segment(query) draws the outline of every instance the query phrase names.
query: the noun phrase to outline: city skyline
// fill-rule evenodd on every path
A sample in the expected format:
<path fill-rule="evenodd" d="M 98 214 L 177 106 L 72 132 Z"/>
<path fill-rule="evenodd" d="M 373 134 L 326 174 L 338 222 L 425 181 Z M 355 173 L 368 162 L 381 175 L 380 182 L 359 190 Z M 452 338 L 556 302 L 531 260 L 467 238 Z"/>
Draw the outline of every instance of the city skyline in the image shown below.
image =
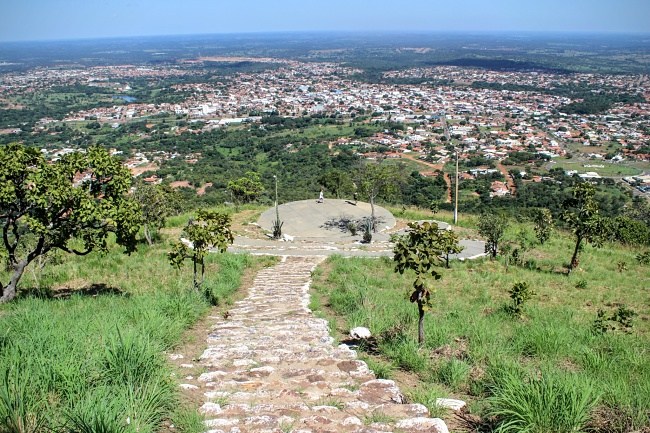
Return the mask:
<path fill-rule="evenodd" d="M 30 41 L 143 36 L 265 32 L 340 31 L 386 32 L 541 32 L 620 33 L 650 33 L 650 2 L 642 0 L 583 0 L 532 2 L 463 0 L 452 3 L 419 0 L 399 3 L 384 0 L 347 2 L 340 0 L 329 1 L 325 9 L 322 5 L 290 0 L 272 2 L 252 1 L 237 3 L 201 0 L 187 0 L 181 3 L 173 0 L 110 0 L 106 1 L 56 0 L 26 0 L 5 5 L 0 20 L 0 41 Z"/>

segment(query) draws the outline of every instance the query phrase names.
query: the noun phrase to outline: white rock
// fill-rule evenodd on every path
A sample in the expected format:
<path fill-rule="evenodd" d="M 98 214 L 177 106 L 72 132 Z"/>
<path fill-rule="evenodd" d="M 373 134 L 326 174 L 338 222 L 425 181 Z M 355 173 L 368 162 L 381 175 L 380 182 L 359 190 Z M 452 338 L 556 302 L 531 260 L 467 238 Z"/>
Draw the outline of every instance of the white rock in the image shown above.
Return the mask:
<path fill-rule="evenodd" d="M 371 334 L 370 330 L 364 327 L 354 327 L 356 328 L 351 329 L 349 333 L 350 337 L 354 338 L 355 339 L 365 339 L 370 338 Z"/>
<path fill-rule="evenodd" d="M 222 412 L 222 410 L 219 404 L 208 402 L 207 402 L 203 404 L 199 410 L 199 412 L 205 415 L 216 415 Z"/>
<path fill-rule="evenodd" d="M 436 401 L 436 405 L 442 407 L 451 409 L 455 411 L 457 411 L 463 408 L 466 404 L 464 401 L 455 399 L 443 398 L 437 398 Z"/>
<path fill-rule="evenodd" d="M 191 384 L 181 384 L 179 385 L 182 389 L 189 390 L 193 390 L 198 389 L 198 386 Z"/>
<path fill-rule="evenodd" d="M 444 421 L 439 418 L 434 418 L 419 417 L 415 418 L 404 419 L 399 421 L 394 425 L 398 429 L 403 429 L 407 430 L 411 429 L 427 431 L 431 432 L 431 429 L 437 433 L 450 433 Z"/>
<path fill-rule="evenodd" d="M 185 357 L 181 354 L 169 354 L 169 358 L 172 360 L 175 360 L 182 359 Z"/>
<path fill-rule="evenodd" d="M 289 242 L 293 242 L 295 237 L 287 234 L 283 234 L 282 237 L 282 241 Z"/>
<path fill-rule="evenodd" d="M 346 426 L 351 425 L 355 425 L 359 426 L 363 425 L 363 422 L 358 418 L 354 416 L 351 416 L 346 418 L 342 421 L 342 425 Z"/>
<path fill-rule="evenodd" d="M 192 364 L 181 364 L 180 366 L 183 368 L 194 368 L 194 365 Z"/>
<path fill-rule="evenodd" d="M 220 371 L 216 371 L 212 372 L 203 373 L 199 376 L 198 380 L 201 382 L 210 382 L 225 376 L 227 375 L 227 373 Z"/>
<path fill-rule="evenodd" d="M 207 427 L 231 427 L 239 423 L 239 419 L 212 419 L 210 420 L 205 420 L 204 423 Z"/>

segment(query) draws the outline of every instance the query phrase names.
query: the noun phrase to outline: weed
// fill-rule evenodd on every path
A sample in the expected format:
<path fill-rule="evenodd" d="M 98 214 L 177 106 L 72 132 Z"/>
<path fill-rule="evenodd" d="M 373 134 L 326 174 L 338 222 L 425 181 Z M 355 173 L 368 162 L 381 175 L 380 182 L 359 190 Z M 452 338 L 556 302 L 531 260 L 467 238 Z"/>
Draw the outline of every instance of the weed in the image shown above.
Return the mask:
<path fill-rule="evenodd" d="M 443 418 L 448 414 L 449 410 L 446 408 L 436 404 L 437 399 L 447 395 L 446 391 L 437 386 L 427 384 L 424 386 L 410 390 L 406 395 L 409 402 L 419 403 L 424 405 L 429 411 L 429 416 L 432 417 Z"/>
<path fill-rule="evenodd" d="M 195 410 L 191 409 L 182 408 L 172 415 L 172 422 L 176 430 L 182 433 L 201 433 L 205 431 L 204 417 Z"/>
<path fill-rule="evenodd" d="M 535 294 L 529 286 L 527 282 L 519 282 L 513 285 L 513 286 L 508 292 L 512 301 L 511 305 L 507 307 L 507 311 L 511 314 L 515 316 L 521 316 L 522 311 L 524 303 L 531 298 Z"/>
<path fill-rule="evenodd" d="M 318 400 L 314 406 L 323 406 L 334 407 L 338 409 L 338 410 L 342 410 L 345 406 L 343 402 L 341 400 L 330 398 L 323 398 Z"/>
<path fill-rule="evenodd" d="M 586 280 L 585 279 L 581 279 L 575 284 L 575 288 L 580 289 L 586 289 L 588 285 Z"/>
<path fill-rule="evenodd" d="M 377 360 L 371 358 L 365 359 L 365 360 L 368 365 L 369 369 L 373 371 L 375 375 L 378 379 L 390 379 L 393 373 L 395 368 L 393 364 L 389 362 L 385 362 Z"/>
<path fill-rule="evenodd" d="M 590 384 L 570 376 L 562 377 L 544 372 L 540 378 L 527 377 L 522 379 L 521 376 L 506 372 L 502 375 L 497 383 L 492 396 L 488 399 L 489 405 L 488 414 L 498 419 L 498 426 L 496 432 L 504 433 L 515 432 L 556 433 L 577 432 L 582 430 L 587 423 L 591 410 L 597 405 L 598 397 Z"/>
<path fill-rule="evenodd" d="M 441 364 L 436 370 L 436 376 L 440 382 L 450 387 L 455 390 L 460 390 L 465 386 L 469 377 L 470 367 L 464 362 L 457 359 L 451 359 Z"/>
<path fill-rule="evenodd" d="M 374 411 L 369 415 L 365 416 L 363 421 L 365 425 L 370 425 L 374 423 L 382 423 L 387 424 L 391 423 L 395 421 L 395 417 L 386 414 L 378 411 Z"/>

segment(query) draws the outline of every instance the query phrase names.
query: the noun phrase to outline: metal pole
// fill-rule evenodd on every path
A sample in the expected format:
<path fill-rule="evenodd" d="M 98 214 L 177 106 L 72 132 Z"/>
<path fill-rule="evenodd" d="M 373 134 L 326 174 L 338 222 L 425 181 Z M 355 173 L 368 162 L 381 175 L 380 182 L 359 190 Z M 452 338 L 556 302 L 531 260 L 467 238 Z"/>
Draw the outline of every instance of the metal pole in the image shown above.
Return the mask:
<path fill-rule="evenodd" d="M 278 199 L 278 180 L 276 175 L 273 175 L 273 176 L 275 180 L 275 203 L 276 217 L 276 221 L 279 221 Z"/>
<path fill-rule="evenodd" d="M 458 149 L 456 149 L 456 160 L 455 193 L 455 197 L 454 218 L 454 225 L 457 225 L 458 219 L 458 207 L 459 175 L 459 160 Z"/>

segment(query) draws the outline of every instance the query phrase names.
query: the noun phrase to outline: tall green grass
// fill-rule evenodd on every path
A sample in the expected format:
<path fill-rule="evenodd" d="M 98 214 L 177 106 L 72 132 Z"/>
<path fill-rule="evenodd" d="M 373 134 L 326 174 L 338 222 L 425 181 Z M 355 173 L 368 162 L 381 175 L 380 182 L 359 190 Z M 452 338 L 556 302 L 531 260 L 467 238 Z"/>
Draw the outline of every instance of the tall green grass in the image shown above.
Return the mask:
<path fill-rule="evenodd" d="M 0 432 L 38 432 L 48 430 L 66 432 L 156 432 L 178 405 L 178 388 L 174 382 L 164 352 L 177 346 L 184 331 L 208 311 L 209 305 L 202 294 L 191 290 L 191 271 L 184 272 L 173 269 L 167 264 L 166 245 L 143 246 L 129 258 L 114 248 L 104 256 L 97 255 L 84 258 L 66 257 L 48 267 L 39 275 L 26 274 L 22 285 L 38 289 L 24 292 L 12 303 L 0 306 Z M 207 257 L 206 287 L 223 302 L 228 302 L 239 286 L 242 272 L 260 260 L 246 255 L 214 254 Z"/>
<path fill-rule="evenodd" d="M 388 363 L 416 375 L 420 381 L 418 388 L 443 388 L 447 394 L 468 400 L 488 424 L 494 420 L 505 431 L 570 431 L 625 432 L 650 427 L 650 365 L 648 361 L 650 342 L 650 310 L 647 291 L 650 281 L 649 269 L 633 260 L 638 250 L 609 244 L 599 251 L 589 246 L 583 250 L 580 269 L 568 278 L 562 271 L 572 251 L 572 239 L 560 235 L 526 253 L 536 264 L 532 267 L 515 267 L 501 260 L 491 261 L 487 259 L 465 262 L 454 262 L 449 270 L 441 269 L 442 279 L 434 282 L 433 307 L 425 319 L 425 346 L 417 347 L 417 308 L 407 300 L 414 276 L 394 274 L 392 260 L 331 257 L 316 275 L 312 287 L 323 309 L 337 315 L 342 327 L 367 326 L 378 343 L 374 347 Z M 624 303 L 639 314 L 630 333 L 616 331 L 598 335 L 591 332 L 598 309 L 611 310 Z M 537 295 L 528 300 L 519 318 L 508 313 L 509 289 L 519 281 L 526 281 Z M 628 269 L 620 273 L 615 264 L 620 261 L 628 262 Z M 554 415 L 539 406 L 553 403 Z M 575 288 L 578 280 L 587 281 L 583 288 Z M 508 236 L 515 236 L 519 228 L 514 226 Z M 557 424 L 550 423 L 549 417 L 557 417 Z M 521 427 L 530 420 L 530 427 Z M 513 407 L 506 406 L 511 399 Z"/>

